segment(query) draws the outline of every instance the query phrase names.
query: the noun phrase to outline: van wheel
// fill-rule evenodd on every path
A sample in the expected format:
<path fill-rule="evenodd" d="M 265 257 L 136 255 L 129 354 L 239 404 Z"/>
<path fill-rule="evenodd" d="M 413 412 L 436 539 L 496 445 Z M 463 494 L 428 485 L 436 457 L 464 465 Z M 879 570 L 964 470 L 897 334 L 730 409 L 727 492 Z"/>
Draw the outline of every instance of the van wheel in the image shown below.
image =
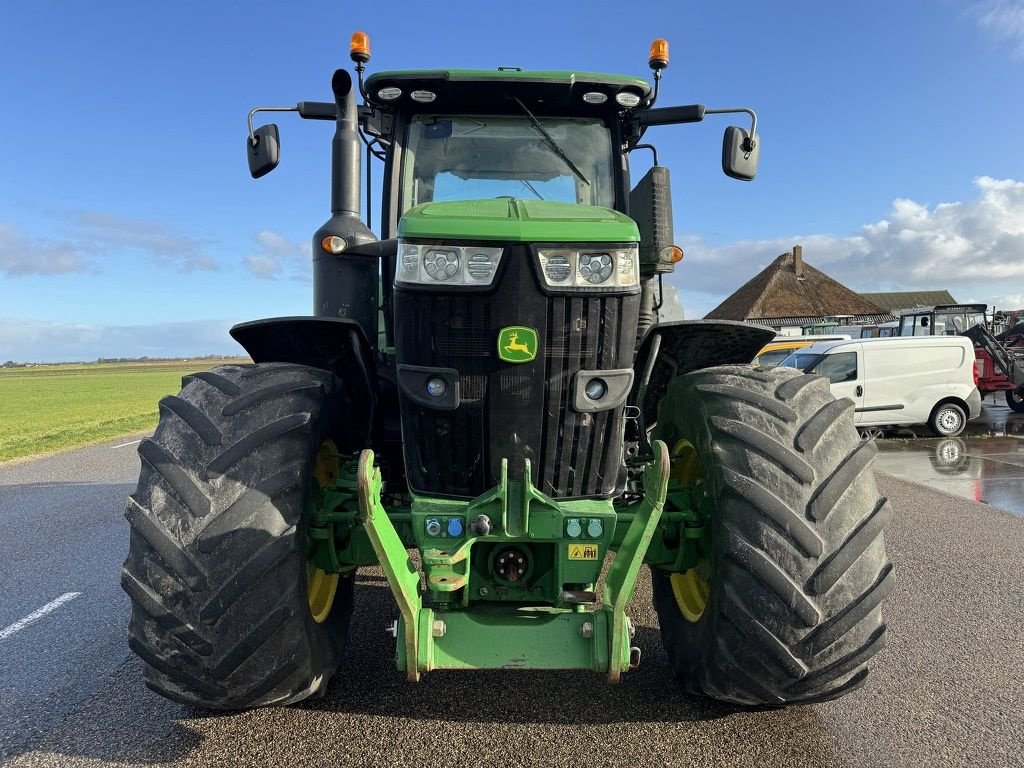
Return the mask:
<path fill-rule="evenodd" d="M 934 409 L 928 423 L 929 429 L 938 437 L 953 437 L 962 433 L 967 421 L 965 412 L 960 406 L 954 403 L 942 403 Z"/>
<path fill-rule="evenodd" d="M 1024 390 L 1005 390 L 1005 396 L 1008 407 L 1016 413 L 1024 413 Z"/>

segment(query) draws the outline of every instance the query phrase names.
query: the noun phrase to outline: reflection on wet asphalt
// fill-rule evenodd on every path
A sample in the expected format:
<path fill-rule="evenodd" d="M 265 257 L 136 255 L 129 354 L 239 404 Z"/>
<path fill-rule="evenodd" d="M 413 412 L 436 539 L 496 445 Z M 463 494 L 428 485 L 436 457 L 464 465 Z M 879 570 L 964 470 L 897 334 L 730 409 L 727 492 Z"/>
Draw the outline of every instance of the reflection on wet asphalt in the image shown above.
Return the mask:
<path fill-rule="evenodd" d="M 891 438 L 878 440 L 879 455 L 875 465 L 877 470 L 1024 516 L 1024 414 L 1015 414 L 1007 407 L 986 402 L 980 419 L 971 422 L 964 434 L 956 438 L 915 438 L 909 433 L 901 433 Z"/>

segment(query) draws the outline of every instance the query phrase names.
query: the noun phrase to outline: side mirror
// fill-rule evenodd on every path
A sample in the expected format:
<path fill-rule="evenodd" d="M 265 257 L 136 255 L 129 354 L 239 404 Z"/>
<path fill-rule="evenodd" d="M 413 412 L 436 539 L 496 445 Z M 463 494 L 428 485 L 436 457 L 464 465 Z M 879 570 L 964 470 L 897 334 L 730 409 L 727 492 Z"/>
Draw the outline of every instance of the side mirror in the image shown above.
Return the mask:
<path fill-rule="evenodd" d="M 255 179 L 264 176 L 276 168 L 279 162 L 280 146 L 278 127 L 274 124 L 267 124 L 256 129 L 253 134 L 254 139 L 246 138 L 248 163 L 251 176 Z"/>
<path fill-rule="evenodd" d="M 755 177 L 757 171 L 760 146 L 760 137 L 756 135 L 752 136 L 744 129 L 734 126 L 730 126 L 725 130 L 723 142 L 722 167 L 725 174 L 736 179 L 750 181 Z"/>

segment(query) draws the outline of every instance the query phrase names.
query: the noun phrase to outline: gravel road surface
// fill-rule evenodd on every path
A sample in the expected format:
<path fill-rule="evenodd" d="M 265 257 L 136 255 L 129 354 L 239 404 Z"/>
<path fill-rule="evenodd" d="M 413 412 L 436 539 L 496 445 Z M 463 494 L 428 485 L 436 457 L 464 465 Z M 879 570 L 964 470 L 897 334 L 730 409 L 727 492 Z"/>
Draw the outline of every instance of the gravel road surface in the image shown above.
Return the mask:
<path fill-rule="evenodd" d="M 881 474 L 880 490 L 891 497 L 896 514 L 886 542 L 899 583 L 886 608 L 890 644 L 876 660 L 866 687 L 837 702 L 783 710 L 743 711 L 686 696 L 673 683 L 660 641 L 645 573 L 632 606 L 644 662 L 614 688 L 592 673 L 432 673 L 418 686 L 407 685 L 393 665 L 393 639 L 382 630 L 397 614 L 380 571 L 361 571 L 349 653 L 325 700 L 294 706 L 218 716 L 166 701 L 142 686 L 140 664 L 124 645 L 129 603 L 117 584 L 129 533 L 121 511 L 138 473 L 135 446 L 112 443 L 0 468 L 0 760 L 12 766 L 220 765 L 452 766 L 456 765 L 633 766 L 999 766 L 1024 766 L 1024 518 Z"/>

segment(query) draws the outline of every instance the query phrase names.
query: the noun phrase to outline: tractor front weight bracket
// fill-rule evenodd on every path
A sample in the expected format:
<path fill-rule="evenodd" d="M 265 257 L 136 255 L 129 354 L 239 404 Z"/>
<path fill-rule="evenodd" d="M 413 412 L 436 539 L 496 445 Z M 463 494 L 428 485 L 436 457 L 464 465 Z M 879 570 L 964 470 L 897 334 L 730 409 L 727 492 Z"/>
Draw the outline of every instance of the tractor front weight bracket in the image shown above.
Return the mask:
<path fill-rule="evenodd" d="M 420 549 L 432 602 L 425 606 L 419 571 L 381 503 L 382 480 L 371 450 L 364 450 L 360 456 L 357 474 L 359 517 L 402 615 L 396 626 L 396 664 L 411 682 L 418 681 L 422 673 L 437 669 L 588 669 L 604 674 L 614 683 L 639 660 L 639 650 L 632 647 L 633 628 L 625 612 L 634 594 L 637 576 L 656 532 L 664 509 L 670 469 L 669 454 L 664 442 L 654 442 L 654 461 L 646 468 L 643 479 L 644 495 L 634 513 L 608 572 L 600 609 L 592 610 L 554 605 L 523 610 L 492 600 L 479 605 L 460 600 L 449 607 L 437 599 L 456 592 L 467 593 L 469 552 L 474 539 L 443 551 L 431 545 Z M 527 462 L 522 482 L 509 482 L 504 465 L 501 485 L 468 505 L 459 518 L 485 510 L 502 524 L 502 534 L 484 539 L 501 541 L 519 538 L 551 540 L 554 551 L 583 544 L 565 543 L 560 534 L 575 502 L 558 503 L 533 489 Z M 429 512 L 418 514 L 437 515 L 434 505 Z M 598 552 L 600 543 L 589 545 Z"/>
<path fill-rule="evenodd" d="M 420 592 L 420 576 L 403 543 L 381 503 L 382 482 L 379 468 L 374 467 L 374 453 L 368 449 L 360 454 L 357 478 L 357 486 L 361 518 L 400 611 L 399 634 L 398 641 L 401 647 L 398 659 L 404 659 L 407 679 L 411 682 L 418 682 L 420 675 L 418 665 L 419 631 L 424 612 Z"/>
<path fill-rule="evenodd" d="M 625 611 L 633 596 L 637 576 L 660 520 L 664 508 L 670 471 L 669 452 L 664 442 L 658 440 L 652 445 L 654 459 L 644 472 L 644 496 L 626 533 L 609 570 L 606 581 L 604 599 L 607 611 L 611 612 L 611 627 L 610 634 L 611 650 L 607 678 L 610 683 L 618 683 L 623 672 L 635 665 L 633 655 L 637 653 L 631 646 L 631 626 Z"/>

